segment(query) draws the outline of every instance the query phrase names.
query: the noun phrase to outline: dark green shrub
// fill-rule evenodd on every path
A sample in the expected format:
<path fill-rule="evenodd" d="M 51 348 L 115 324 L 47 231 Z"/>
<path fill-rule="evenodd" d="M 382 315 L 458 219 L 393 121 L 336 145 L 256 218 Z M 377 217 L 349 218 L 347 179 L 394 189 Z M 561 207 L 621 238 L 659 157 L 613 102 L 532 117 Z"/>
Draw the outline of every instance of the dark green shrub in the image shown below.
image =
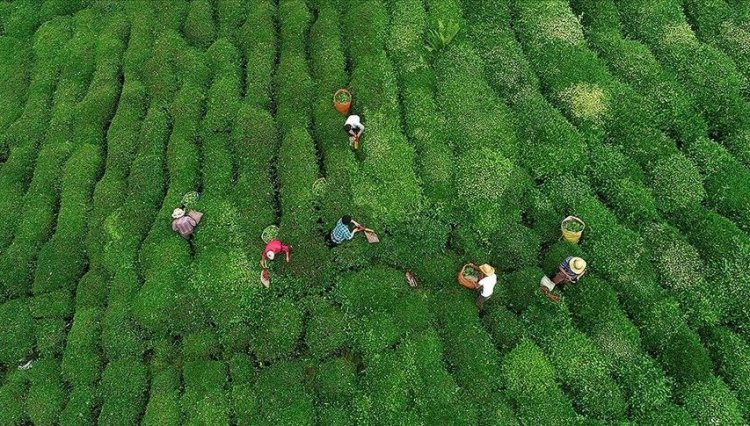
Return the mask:
<path fill-rule="evenodd" d="M 277 108 L 276 118 L 282 135 L 292 129 L 309 127 L 311 109 L 310 105 L 312 97 L 313 84 L 303 52 L 292 50 L 284 50 L 281 54 L 278 67 L 274 79 Z"/>
<path fill-rule="evenodd" d="M 218 361 L 196 361 L 184 363 L 183 372 L 184 392 L 181 399 L 182 419 L 186 424 L 206 424 L 225 425 L 229 424 L 229 397 L 226 388 L 227 378 L 225 365 Z"/>
<path fill-rule="evenodd" d="M 678 212 L 686 208 L 700 205 L 705 195 L 705 191 L 702 185 L 702 179 L 694 165 L 680 154 L 660 160 L 652 171 L 654 193 L 658 201 L 659 208 L 665 212 Z"/>
<path fill-rule="evenodd" d="M 98 349 L 98 341 L 100 337 L 102 311 L 97 308 L 77 309 L 73 321 L 67 340 L 61 366 L 62 375 L 66 381 L 75 385 L 92 385 L 98 381 L 102 361 Z"/>
<path fill-rule="evenodd" d="M 684 391 L 681 397 L 684 407 L 697 422 L 699 424 L 705 424 L 711 422 L 724 425 L 741 425 L 745 423 L 742 417 L 742 409 L 740 403 L 724 382 L 717 378 L 713 378 L 709 375 L 705 376 L 708 381 L 698 382 L 691 385 Z"/>
<path fill-rule="evenodd" d="M 65 400 L 65 391 L 60 376 L 59 365 L 51 358 L 35 360 L 33 367 L 29 370 L 31 384 L 26 399 L 26 412 L 30 420 L 36 425 L 52 425 L 57 423 L 58 417 L 62 411 Z"/>
<path fill-rule="evenodd" d="M 347 341 L 347 336 L 346 331 L 347 323 L 344 314 L 336 307 L 322 300 L 317 300 L 310 310 L 310 317 L 306 323 L 305 342 L 308 348 L 308 353 L 319 360 L 333 354 L 346 345 Z"/>
<path fill-rule="evenodd" d="M 215 24 L 213 20 L 213 12 L 211 3 L 207 0 L 198 0 L 190 3 L 190 9 L 183 25 L 183 33 L 188 41 L 193 45 L 202 49 L 206 49 L 212 44 L 216 37 L 216 31 Z"/>
<path fill-rule="evenodd" d="M 146 367 L 138 361 L 123 360 L 110 363 L 106 368 L 102 376 L 101 393 L 103 403 L 98 419 L 98 424 L 105 425 L 132 425 L 137 423 L 141 416 L 144 409 L 148 380 L 148 373 Z"/>
<path fill-rule="evenodd" d="M 180 395 L 180 383 L 178 371 L 170 368 L 164 370 L 152 377 L 150 388 L 149 398 L 141 424 L 151 426 L 177 426 L 181 424 L 179 399 Z"/>
<path fill-rule="evenodd" d="M 357 389 L 357 376 L 356 365 L 346 358 L 334 358 L 319 366 L 316 372 L 316 388 L 319 400 L 322 405 L 328 405 L 337 403 L 344 404 L 351 400 Z"/>
<path fill-rule="evenodd" d="M 245 82 L 245 100 L 252 105 L 266 109 L 271 103 L 271 80 L 273 73 L 277 51 L 276 46 L 276 35 L 274 25 L 275 8 L 272 1 L 265 0 L 253 2 L 249 5 L 245 22 L 238 32 L 238 43 L 244 54 L 247 63 L 253 66 L 247 66 Z"/>
<path fill-rule="evenodd" d="M 745 418 L 750 414 L 750 366 L 750 345 L 737 334 L 724 327 L 713 327 L 702 332 L 703 342 L 709 350 L 718 374 L 724 379 L 734 392 L 740 404 L 740 409 Z"/>
<path fill-rule="evenodd" d="M 344 12 L 348 18 L 343 21 L 342 36 L 348 45 L 348 57 L 352 58 L 356 66 L 359 66 L 361 60 L 369 55 L 375 54 L 384 48 L 387 35 L 389 30 L 388 21 L 388 14 L 382 1 L 362 1 L 351 4 Z M 368 22 L 367 26 L 358 25 L 357 22 Z"/>
<path fill-rule="evenodd" d="M 524 340 L 503 359 L 503 373 L 508 391 L 507 394 L 521 422 L 527 424 L 572 423 L 576 416 L 571 403 L 556 384 L 554 371 L 552 366 L 539 348 L 528 340 Z"/>
<path fill-rule="evenodd" d="M 94 409 L 100 405 L 100 399 L 98 390 L 95 386 L 85 385 L 77 385 L 69 392 L 67 402 L 64 409 L 61 413 L 59 419 L 59 424 L 72 425 L 92 425 L 96 424 Z"/>
<path fill-rule="evenodd" d="M 256 321 L 251 328 L 250 343 L 250 348 L 259 360 L 263 362 L 269 362 L 287 357 L 295 351 L 302 331 L 302 313 L 290 300 L 278 299 L 267 302 L 261 310 L 262 315 L 254 315 Z"/>
<path fill-rule="evenodd" d="M 24 372 L 12 371 L 6 378 L 0 390 L 0 402 L 3 408 L 0 412 L 0 419 L 3 424 L 12 425 L 20 425 L 27 421 L 24 407 L 25 399 L 28 389 L 28 377 Z"/>
<path fill-rule="evenodd" d="M 216 4 L 218 19 L 219 30 L 218 31 L 220 37 L 226 37 L 230 39 L 234 39 L 235 32 L 244 22 L 246 18 L 249 5 L 248 3 L 240 0 L 233 0 L 229 1 L 223 1 Z"/>
<path fill-rule="evenodd" d="M 639 416 L 634 419 L 637 425 L 655 425 L 657 424 L 667 426 L 698 425 L 698 424 L 683 407 L 669 403 L 659 407 L 659 408 L 644 415 Z"/>
<path fill-rule="evenodd" d="M 493 342 L 498 351 L 503 354 L 507 353 L 514 348 L 520 341 L 523 335 L 523 328 L 518 318 L 515 314 L 499 304 L 493 304 L 488 306 L 487 312 L 482 318 L 482 323 L 492 337 Z"/>
<path fill-rule="evenodd" d="M 241 384 L 233 384 L 232 389 L 232 397 L 234 418 L 238 425 L 252 425 L 256 420 L 257 413 L 258 399 L 253 389 L 251 384 L 247 383 Z"/>
<path fill-rule="evenodd" d="M 0 330 L 0 363 L 10 366 L 16 366 L 19 361 L 24 359 L 31 354 L 34 347 L 34 324 L 30 310 L 30 299 L 24 298 L 20 298 L 4 302 L 0 307 L 0 322 L 3 326 Z"/>
<path fill-rule="evenodd" d="M 236 112 L 239 106 L 240 90 L 240 65 L 239 52 L 226 38 L 219 38 L 207 51 L 207 63 L 214 75 L 213 81 L 207 94 L 206 114 L 202 123 L 203 132 L 231 132 Z"/>
<path fill-rule="evenodd" d="M 281 48 L 282 52 L 303 51 L 308 28 L 311 18 L 310 14 L 304 1 L 298 0 L 293 0 L 280 3 L 278 9 L 278 14 L 280 26 L 280 30 Z"/>
<path fill-rule="evenodd" d="M 64 348 L 67 331 L 66 322 L 62 319 L 41 319 L 34 321 L 34 328 L 36 339 L 36 352 L 45 357 L 55 357 L 61 355 Z"/>
<path fill-rule="evenodd" d="M 185 360 L 190 361 L 208 360 L 214 358 L 218 355 L 218 339 L 216 333 L 212 331 L 204 331 L 190 334 L 183 339 L 182 353 Z"/>
<path fill-rule="evenodd" d="M 138 290 L 139 279 L 133 270 L 121 270 L 112 278 L 108 305 L 102 320 L 102 346 L 107 357 L 111 361 L 124 358 L 139 359 L 145 350 L 143 333 L 137 326 L 133 318 L 131 304 Z"/>
<path fill-rule="evenodd" d="M 72 316 L 73 312 L 73 305 L 72 294 L 66 290 L 58 290 L 47 293 L 41 294 L 29 299 L 31 314 L 34 318 L 67 318 Z"/>
<path fill-rule="evenodd" d="M 506 276 L 504 280 L 507 284 L 507 302 L 508 308 L 517 313 L 523 312 L 531 305 L 535 303 L 546 299 L 539 289 L 540 281 L 544 274 L 542 270 L 537 267 L 527 267 L 515 272 L 511 273 Z"/>
<path fill-rule="evenodd" d="M 303 386 L 304 380 L 303 366 L 298 362 L 285 361 L 273 365 L 261 371 L 256 384 L 256 394 L 263 396 L 258 400 L 260 418 L 269 424 L 281 424 L 312 425 L 315 421 L 315 414 L 312 397 L 308 394 Z"/>

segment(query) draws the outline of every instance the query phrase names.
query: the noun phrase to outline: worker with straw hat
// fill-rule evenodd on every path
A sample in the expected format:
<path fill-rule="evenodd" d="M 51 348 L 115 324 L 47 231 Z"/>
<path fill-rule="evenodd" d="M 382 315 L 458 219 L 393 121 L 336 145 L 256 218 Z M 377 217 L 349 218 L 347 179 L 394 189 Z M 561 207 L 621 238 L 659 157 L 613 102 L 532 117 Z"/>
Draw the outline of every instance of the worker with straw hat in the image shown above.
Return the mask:
<path fill-rule="evenodd" d="M 483 264 L 478 267 L 484 277 L 477 282 L 477 289 L 479 294 L 476 303 L 477 309 L 481 311 L 485 301 L 489 299 L 494 292 L 494 288 L 497 282 L 497 278 L 494 268 L 488 264 Z"/>
<path fill-rule="evenodd" d="M 540 290 L 551 300 L 556 303 L 559 297 L 552 294 L 551 292 L 558 284 L 576 283 L 586 272 L 587 265 L 585 260 L 579 257 L 567 256 L 560 265 L 557 273 L 551 280 L 546 276 L 541 280 Z"/>
<path fill-rule="evenodd" d="M 180 234 L 184 239 L 189 239 L 192 234 L 194 229 L 199 223 L 203 214 L 197 211 L 189 211 L 188 213 L 182 204 L 181 206 L 173 210 L 172 215 L 172 229 Z"/>

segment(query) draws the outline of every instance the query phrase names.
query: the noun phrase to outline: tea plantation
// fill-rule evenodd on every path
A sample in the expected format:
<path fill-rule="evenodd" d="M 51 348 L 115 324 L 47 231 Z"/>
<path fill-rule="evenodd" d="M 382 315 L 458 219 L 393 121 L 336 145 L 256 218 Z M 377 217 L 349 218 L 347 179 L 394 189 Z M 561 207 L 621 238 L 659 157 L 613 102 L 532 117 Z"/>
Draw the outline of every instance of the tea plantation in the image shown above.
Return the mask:
<path fill-rule="evenodd" d="M 750 63 L 750 2 L 741 0 L 5 0 L 0 1 L 0 425 L 744 425 L 750 423 Z M 457 272 L 466 262 L 489 263 L 498 270 L 498 285 L 480 313 L 475 306 L 476 293 L 457 284 Z M 577 284 L 564 286 L 555 305 L 538 290 L 541 276 L 552 276 L 566 256 L 584 257 L 589 271 Z M 365 127 L 360 150 L 351 149 L 331 97 L 339 88 L 348 88 Z M 291 262 L 272 261 L 269 289 L 259 283 L 263 229 L 277 224 L 280 239 L 293 247 Z M 370 245 L 362 236 L 329 250 L 323 237 L 345 213 L 378 232 L 381 242 Z M 187 192 L 197 190 L 203 218 L 189 241 L 171 229 L 172 211 Z M 560 221 L 571 214 L 587 223 L 578 245 L 561 239 Z M 421 286 L 410 288 L 403 273 L 413 271 Z"/>

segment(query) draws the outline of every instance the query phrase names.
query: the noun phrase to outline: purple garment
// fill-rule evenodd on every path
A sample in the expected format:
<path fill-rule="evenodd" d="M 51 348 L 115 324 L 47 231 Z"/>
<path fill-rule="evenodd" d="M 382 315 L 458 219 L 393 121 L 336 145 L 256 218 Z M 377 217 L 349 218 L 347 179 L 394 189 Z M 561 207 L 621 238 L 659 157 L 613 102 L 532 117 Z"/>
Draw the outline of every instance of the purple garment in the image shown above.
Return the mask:
<path fill-rule="evenodd" d="M 177 232 L 183 237 L 185 238 L 189 237 L 192 233 L 194 228 L 197 224 L 195 219 L 188 215 L 185 215 L 177 219 L 173 220 L 172 225 L 172 229 Z"/>

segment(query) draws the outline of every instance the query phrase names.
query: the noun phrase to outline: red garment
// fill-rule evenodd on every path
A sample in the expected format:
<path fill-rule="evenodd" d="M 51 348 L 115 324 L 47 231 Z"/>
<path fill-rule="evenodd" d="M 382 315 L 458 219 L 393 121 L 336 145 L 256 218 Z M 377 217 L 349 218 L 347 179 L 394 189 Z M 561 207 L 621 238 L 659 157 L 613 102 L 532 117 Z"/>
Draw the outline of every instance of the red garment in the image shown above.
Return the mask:
<path fill-rule="evenodd" d="M 290 253 L 290 247 L 284 244 L 279 240 L 271 240 L 266 246 L 262 254 L 262 259 L 267 259 L 267 252 L 272 251 L 275 255 L 281 252 L 288 254 Z"/>
<path fill-rule="evenodd" d="M 196 211 L 192 211 L 187 214 L 181 217 L 173 220 L 172 225 L 172 229 L 180 234 L 182 237 L 187 238 L 191 235 L 195 226 L 197 226 L 201 219 L 202 213 Z"/>

